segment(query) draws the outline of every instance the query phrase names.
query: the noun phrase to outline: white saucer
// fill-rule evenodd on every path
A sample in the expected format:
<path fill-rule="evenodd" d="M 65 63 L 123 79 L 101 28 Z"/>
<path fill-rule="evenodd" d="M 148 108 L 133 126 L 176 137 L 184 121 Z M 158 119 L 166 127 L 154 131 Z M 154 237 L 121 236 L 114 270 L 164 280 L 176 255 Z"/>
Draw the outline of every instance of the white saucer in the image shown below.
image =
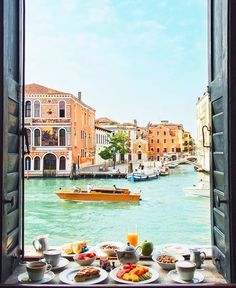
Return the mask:
<path fill-rule="evenodd" d="M 38 281 L 32 281 L 29 277 L 27 272 L 22 273 L 18 276 L 18 280 L 19 282 L 27 284 L 27 283 L 32 284 L 42 284 L 50 282 L 53 278 L 54 280 L 55 274 L 51 271 L 48 272 L 44 274 L 44 278 L 42 280 Z"/>
<path fill-rule="evenodd" d="M 202 282 L 204 279 L 204 274 L 203 276 L 200 272 L 196 271 L 195 270 L 194 277 L 191 281 L 185 281 L 179 278 L 179 276 L 176 270 L 171 270 L 168 274 L 169 278 L 175 282 L 183 284 L 192 284 L 190 283 L 196 284 Z"/>
<path fill-rule="evenodd" d="M 65 267 L 69 262 L 69 260 L 65 258 L 61 257 L 59 262 L 57 266 L 51 268 L 52 271 L 60 269 Z M 46 262 L 46 260 L 44 259 L 41 261 Z"/>

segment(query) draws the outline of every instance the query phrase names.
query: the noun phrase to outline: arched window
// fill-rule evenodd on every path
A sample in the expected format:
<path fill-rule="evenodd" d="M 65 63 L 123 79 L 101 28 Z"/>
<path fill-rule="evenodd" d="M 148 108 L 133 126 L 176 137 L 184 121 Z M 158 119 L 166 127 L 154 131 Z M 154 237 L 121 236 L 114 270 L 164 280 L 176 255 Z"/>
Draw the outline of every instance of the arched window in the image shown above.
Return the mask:
<path fill-rule="evenodd" d="M 27 132 L 27 136 L 29 145 L 31 145 L 31 131 L 32 130 L 28 129 L 25 131 Z"/>
<path fill-rule="evenodd" d="M 34 104 L 34 117 L 40 117 L 40 102 L 39 101 L 35 101 Z"/>
<path fill-rule="evenodd" d="M 34 146 L 40 146 L 40 130 L 39 129 L 35 129 L 34 132 Z"/>
<path fill-rule="evenodd" d="M 140 151 L 138 151 L 138 160 L 142 160 L 142 152 Z"/>
<path fill-rule="evenodd" d="M 63 156 L 61 156 L 59 162 L 59 170 L 65 170 L 66 168 L 66 158 Z"/>
<path fill-rule="evenodd" d="M 25 158 L 25 170 L 31 170 L 31 159 L 29 156 Z"/>
<path fill-rule="evenodd" d="M 59 146 L 66 146 L 66 134 L 65 129 L 60 129 L 59 134 Z"/>
<path fill-rule="evenodd" d="M 64 118 L 65 116 L 65 102 L 64 101 L 60 101 L 59 104 L 59 116 L 60 118 Z"/>
<path fill-rule="evenodd" d="M 40 157 L 38 156 L 37 155 L 34 159 L 34 170 L 40 170 Z"/>
<path fill-rule="evenodd" d="M 25 117 L 31 117 L 31 101 L 26 101 L 25 106 Z"/>

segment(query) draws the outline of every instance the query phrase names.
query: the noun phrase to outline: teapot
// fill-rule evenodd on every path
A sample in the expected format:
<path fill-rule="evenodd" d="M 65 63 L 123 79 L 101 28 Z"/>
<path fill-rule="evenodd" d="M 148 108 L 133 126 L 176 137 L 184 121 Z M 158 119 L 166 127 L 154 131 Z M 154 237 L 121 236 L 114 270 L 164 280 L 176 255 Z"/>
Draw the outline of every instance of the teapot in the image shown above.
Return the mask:
<path fill-rule="evenodd" d="M 126 247 L 124 249 L 116 250 L 117 257 L 122 265 L 123 264 L 129 263 L 134 264 L 138 262 L 139 260 L 140 254 L 141 256 L 142 249 L 140 246 L 134 247 L 128 242 Z"/>

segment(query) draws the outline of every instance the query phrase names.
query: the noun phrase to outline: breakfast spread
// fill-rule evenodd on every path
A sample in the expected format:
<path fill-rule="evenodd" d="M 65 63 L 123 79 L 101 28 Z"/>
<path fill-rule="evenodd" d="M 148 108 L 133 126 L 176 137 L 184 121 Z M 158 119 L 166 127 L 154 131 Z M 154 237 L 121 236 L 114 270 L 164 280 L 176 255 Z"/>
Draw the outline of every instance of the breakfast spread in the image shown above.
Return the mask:
<path fill-rule="evenodd" d="M 96 278 L 100 276 L 100 270 L 94 267 L 88 266 L 84 267 L 81 267 L 78 271 L 74 277 L 75 281 L 78 282 L 82 282 L 91 279 Z"/>
<path fill-rule="evenodd" d="M 138 282 L 147 280 L 151 279 L 152 275 L 153 274 L 149 272 L 149 268 L 139 264 L 126 264 L 121 268 L 119 269 L 116 275 L 117 278 L 122 279 L 128 281 L 134 282 Z"/>
<path fill-rule="evenodd" d="M 175 257 L 166 255 L 162 255 L 158 257 L 157 256 L 157 261 L 163 263 L 176 263 L 177 261 L 177 259 Z"/>
<path fill-rule="evenodd" d="M 78 241 L 71 243 L 67 243 L 62 246 L 62 251 L 63 253 L 68 255 L 73 254 L 79 254 L 85 252 L 89 251 L 88 250 L 86 241 L 82 240 L 84 241 Z"/>

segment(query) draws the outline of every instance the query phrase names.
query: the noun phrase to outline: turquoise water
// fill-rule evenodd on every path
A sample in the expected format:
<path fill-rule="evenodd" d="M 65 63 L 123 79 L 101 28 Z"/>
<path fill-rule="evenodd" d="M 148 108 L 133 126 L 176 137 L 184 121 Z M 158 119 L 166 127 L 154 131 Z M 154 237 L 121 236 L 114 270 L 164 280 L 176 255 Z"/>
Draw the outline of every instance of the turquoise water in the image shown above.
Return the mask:
<path fill-rule="evenodd" d="M 84 239 L 91 245 L 104 241 L 112 240 L 117 241 L 125 241 L 128 225 L 137 224 L 140 238 L 140 241 L 147 239 L 156 245 L 168 243 L 203 244 L 210 245 L 210 207 L 209 198 L 201 197 L 186 197 L 183 191 L 183 187 L 190 186 L 198 182 L 198 178 L 204 176 L 194 171 L 193 166 L 185 165 L 181 165 L 171 171 L 171 175 L 147 182 L 137 183 L 133 183 L 129 182 L 125 179 L 90 179 L 86 180 L 52 179 L 35 179 L 25 180 L 25 238 L 26 244 L 31 244 L 34 237 L 43 234 L 49 234 L 50 245 L 59 245 L 67 242 Z M 86 187 L 88 182 L 96 186 L 110 186 L 114 184 L 118 187 L 127 187 L 134 191 L 142 191 L 142 200 L 139 204 L 99 202 L 69 202 L 59 199 L 53 192 L 60 187 L 67 188 L 74 186 Z"/>

